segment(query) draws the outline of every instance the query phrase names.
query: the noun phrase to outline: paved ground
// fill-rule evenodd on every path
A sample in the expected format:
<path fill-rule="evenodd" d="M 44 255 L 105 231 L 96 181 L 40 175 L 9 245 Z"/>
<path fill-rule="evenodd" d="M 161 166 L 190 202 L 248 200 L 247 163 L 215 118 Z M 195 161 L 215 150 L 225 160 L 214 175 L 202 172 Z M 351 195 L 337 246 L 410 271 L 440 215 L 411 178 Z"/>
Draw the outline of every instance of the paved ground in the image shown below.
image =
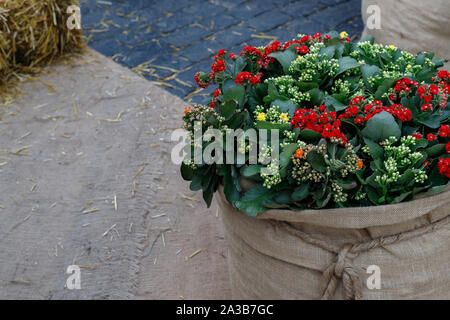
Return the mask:
<path fill-rule="evenodd" d="M 80 59 L 51 67 L 38 80 L 25 82 L 19 88 L 25 93 L 6 109 L 0 128 L 0 299 L 129 299 L 181 299 L 227 299 L 230 295 L 225 246 L 221 224 L 215 208 L 207 209 L 201 200 L 201 195 L 189 191 L 188 184 L 181 180 L 178 166 L 171 163 L 170 156 L 171 145 L 170 136 L 174 128 L 181 126 L 181 115 L 185 105 L 183 101 L 97 53 L 89 52 Z M 66 270 L 69 265 L 79 265 L 81 269 L 81 290 L 68 290 L 65 286 L 67 277 Z M 200 253 L 188 258 L 200 249 Z"/>
<path fill-rule="evenodd" d="M 359 37 L 363 27 L 361 16 L 361 0 L 299 0 L 256 0 L 252 1 L 236 0 L 166 0 L 162 1 L 142 0 L 110 0 L 106 1 L 94 0 L 81 0 L 83 27 L 89 37 L 89 45 L 101 53 L 130 68 L 135 68 L 148 79 L 155 82 L 186 101 L 203 102 L 205 95 L 210 93 L 213 89 L 199 90 L 192 78 L 197 71 L 210 72 L 211 56 L 223 47 L 239 53 L 242 47 L 248 43 L 255 46 L 264 45 L 275 38 L 281 41 L 291 40 L 298 33 L 310 34 L 332 30 L 345 30 L 353 37 Z"/>

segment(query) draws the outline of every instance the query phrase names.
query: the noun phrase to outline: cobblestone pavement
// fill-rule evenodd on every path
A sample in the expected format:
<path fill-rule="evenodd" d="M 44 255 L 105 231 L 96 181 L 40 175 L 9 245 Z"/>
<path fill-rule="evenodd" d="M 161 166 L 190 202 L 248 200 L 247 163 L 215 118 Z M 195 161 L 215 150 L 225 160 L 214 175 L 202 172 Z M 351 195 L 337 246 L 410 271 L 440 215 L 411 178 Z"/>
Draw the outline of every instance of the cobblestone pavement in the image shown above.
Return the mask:
<path fill-rule="evenodd" d="M 197 87 L 193 78 L 197 71 L 209 72 L 212 55 L 222 48 L 240 53 L 242 47 L 248 44 L 255 46 L 264 45 L 273 40 L 287 41 L 295 37 L 297 33 L 311 34 L 333 30 L 345 30 L 354 38 L 359 37 L 363 27 L 361 15 L 361 0 L 302 0 L 298 1 L 286 0 L 256 0 L 252 1 L 234 0 L 166 0 L 162 1 L 144 0 L 81 0 L 83 29 L 88 37 L 90 46 L 104 55 L 113 57 L 115 61 L 132 68 L 146 78 L 164 87 L 171 93 L 190 101 L 201 103 L 213 91 L 212 87 L 203 90 Z"/>

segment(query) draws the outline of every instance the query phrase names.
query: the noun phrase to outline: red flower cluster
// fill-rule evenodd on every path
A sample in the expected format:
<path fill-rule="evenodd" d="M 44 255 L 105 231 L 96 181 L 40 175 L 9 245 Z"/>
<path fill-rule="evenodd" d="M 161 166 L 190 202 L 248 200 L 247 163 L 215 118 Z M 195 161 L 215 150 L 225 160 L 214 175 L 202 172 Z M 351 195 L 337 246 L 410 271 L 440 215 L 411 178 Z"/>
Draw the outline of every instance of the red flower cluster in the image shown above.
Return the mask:
<path fill-rule="evenodd" d="M 262 52 L 257 48 L 255 47 L 249 46 L 245 46 L 241 52 L 240 54 L 241 56 L 246 54 L 251 56 L 255 56 L 261 59 L 263 56 Z"/>
<path fill-rule="evenodd" d="M 211 68 L 212 72 L 210 76 L 211 80 L 217 73 L 224 71 L 226 67 L 225 68 L 225 64 L 223 60 L 224 59 L 219 59 L 221 60 L 214 61 L 212 64 Z"/>
<path fill-rule="evenodd" d="M 432 101 L 433 97 L 434 96 L 439 94 L 439 89 L 437 85 L 431 84 L 433 85 L 424 85 L 420 86 L 417 90 L 417 92 L 421 99 L 422 100 L 427 103 L 429 103 Z"/>
<path fill-rule="evenodd" d="M 237 59 L 238 56 L 233 52 L 229 54 L 229 58 L 233 60 Z"/>
<path fill-rule="evenodd" d="M 381 101 L 377 100 L 367 105 L 363 109 L 363 114 L 360 114 L 360 111 L 364 103 L 364 98 L 360 96 L 353 98 L 350 102 L 349 107 L 345 109 L 343 113 L 337 118 L 342 119 L 350 119 L 355 117 L 354 122 L 357 124 L 362 124 L 367 121 L 375 115 L 383 111 L 385 111 L 391 114 L 399 120 L 402 121 L 411 121 L 412 117 L 412 113 L 408 108 L 404 107 L 400 104 L 394 104 L 389 107 L 383 106 Z"/>
<path fill-rule="evenodd" d="M 220 49 L 216 55 L 215 54 L 214 60 L 216 61 L 220 58 L 225 55 L 225 51 L 226 50 L 222 49 L 221 50 Z"/>
<path fill-rule="evenodd" d="M 200 80 L 200 72 L 197 72 L 194 77 L 195 80 L 198 86 L 202 88 L 207 88 L 209 85 L 210 79 L 206 80 L 208 81 L 204 83 Z"/>
<path fill-rule="evenodd" d="M 441 125 L 440 129 L 439 130 L 438 135 L 442 137 L 450 137 L 450 126 L 448 125 L 443 125 L 445 124 Z"/>
<path fill-rule="evenodd" d="M 439 71 L 437 75 L 438 75 L 437 78 L 434 78 L 433 81 L 437 81 L 439 86 L 440 87 L 443 94 L 450 94 L 450 74 L 448 71 L 442 70 L 440 71 Z"/>
<path fill-rule="evenodd" d="M 421 110 L 424 111 L 432 111 L 433 109 L 433 107 L 431 103 L 427 103 L 429 104 L 424 104 L 421 106 Z"/>
<path fill-rule="evenodd" d="M 450 80 L 450 73 L 448 71 L 442 70 L 440 72 L 439 70 L 437 74 L 440 79 L 448 81 Z"/>
<path fill-rule="evenodd" d="M 290 121 L 293 127 L 294 128 L 309 129 L 321 134 L 323 138 L 328 139 L 334 138 L 339 139 L 344 147 L 348 141 L 346 137 L 341 131 L 341 122 L 337 118 L 336 112 L 332 111 L 326 111 L 319 114 L 316 110 L 312 109 L 297 109 L 294 114 L 294 116 Z M 323 106 L 318 107 L 318 111 L 323 111 L 327 107 Z"/>
<path fill-rule="evenodd" d="M 276 52 L 282 49 L 283 46 L 282 46 L 281 42 L 277 41 L 274 41 L 266 46 L 263 51 L 263 56 L 267 56 L 266 57 L 270 54 L 274 52 Z"/>
<path fill-rule="evenodd" d="M 284 46 L 283 47 L 284 50 L 288 49 L 291 45 L 295 44 L 302 45 L 307 41 L 309 40 L 309 37 L 307 36 L 303 36 L 301 40 L 293 40 L 285 42 Z"/>
<path fill-rule="evenodd" d="M 209 107 L 215 108 L 213 107 L 215 107 L 215 103 L 217 99 L 217 97 L 221 94 L 221 90 L 217 88 L 214 92 L 213 100 L 212 101 L 209 105 Z"/>
<path fill-rule="evenodd" d="M 239 84 L 243 85 L 243 83 L 245 80 L 249 80 L 249 82 L 253 84 L 260 83 L 261 81 L 262 74 L 263 73 L 259 72 L 254 75 L 253 74 L 249 72 L 244 71 L 240 73 L 239 73 L 236 78 L 235 81 L 238 85 Z"/>
<path fill-rule="evenodd" d="M 249 46 L 244 47 L 240 55 L 248 54 L 246 55 L 248 55 L 257 57 L 257 61 L 256 61 L 259 66 L 263 68 L 267 68 L 270 63 L 274 63 L 275 59 L 268 56 L 272 53 L 282 50 L 283 50 L 283 45 L 278 41 L 274 41 L 266 46 L 262 52 L 257 48 Z"/>
<path fill-rule="evenodd" d="M 445 175 L 448 178 L 450 178 L 450 158 L 444 159 L 445 158 L 441 158 L 438 163 L 437 165 L 439 172 L 441 175 Z"/>
<path fill-rule="evenodd" d="M 404 107 L 400 104 L 394 104 L 389 107 L 383 106 L 381 101 L 376 100 L 370 104 L 365 107 L 363 111 L 366 114 L 363 121 L 367 121 L 375 115 L 383 111 L 385 111 L 391 114 L 400 121 L 411 121 L 412 117 L 412 113 L 408 108 Z"/>
<path fill-rule="evenodd" d="M 408 78 L 403 78 L 397 81 L 394 87 L 394 93 L 389 94 L 389 100 L 394 101 L 398 98 L 396 93 L 403 94 L 407 94 L 413 92 L 413 89 L 417 89 L 417 93 L 421 99 L 424 103 L 421 107 L 422 111 L 433 111 L 433 106 L 431 103 L 435 97 L 438 102 L 439 107 L 444 108 L 446 107 L 448 98 L 447 96 L 450 92 L 450 82 L 449 73 L 446 71 L 439 71 L 437 76 L 433 77 L 433 81 L 438 84 L 426 84 L 419 86 L 418 81 L 413 81 Z"/>
<path fill-rule="evenodd" d="M 411 92 L 413 87 L 417 88 L 418 87 L 418 83 L 417 81 L 413 81 L 408 78 L 405 77 L 397 81 L 394 87 L 394 91 L 398 93 L 407 93 Z"/>
<path fill-rule="evenodd" d="M 303 45 L 301 46 L 297 46 L 295 47 L 296 51 L 302 54 L 307 54 L 309 52 L 309 48 L 307 46 Z"/>

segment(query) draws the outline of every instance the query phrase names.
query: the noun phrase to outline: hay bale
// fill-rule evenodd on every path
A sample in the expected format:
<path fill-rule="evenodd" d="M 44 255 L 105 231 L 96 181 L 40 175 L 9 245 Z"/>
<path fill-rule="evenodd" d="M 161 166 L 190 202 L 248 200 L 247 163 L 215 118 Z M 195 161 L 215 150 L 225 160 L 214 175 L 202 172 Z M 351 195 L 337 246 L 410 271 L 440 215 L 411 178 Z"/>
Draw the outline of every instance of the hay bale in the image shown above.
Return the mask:
<path fill-rule="evenodd" d="M 78 0 L 3 0 L 0 4 L 0 96 L 8 88 L 12 87 L 19 80 L 23 79 L 23 75 L 34 74 L 39 71 L 41 67 L 49 64 L 57 57 L 67 53 L 81 50 L 84 45 L 83 36 L 81 30 L 68 30 L 67 21 L 70 15 L 66 12 L 69 5 L 79 5 Z"/>

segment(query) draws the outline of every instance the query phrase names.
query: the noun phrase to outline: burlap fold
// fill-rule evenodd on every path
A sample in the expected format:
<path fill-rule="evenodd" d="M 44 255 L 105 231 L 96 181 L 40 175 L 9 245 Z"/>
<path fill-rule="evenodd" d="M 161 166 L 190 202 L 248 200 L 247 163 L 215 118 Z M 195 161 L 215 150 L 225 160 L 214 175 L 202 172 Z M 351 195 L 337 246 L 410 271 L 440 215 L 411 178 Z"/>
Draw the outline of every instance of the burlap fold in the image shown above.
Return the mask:
<path fill-rule="evenodd" d="M 233 208 L 225 198 L 221 187 L 216 198 L 221 209 L 226 238 L 229 246 L 229 258 L 233 299 L 450 299 L 450 218 L 449 213 L 450 189 L 436 195 L 394 205 L 339 209 L 293 211 L 287 210 L 269 210 L 256 217 L 249 217 Z M 374 265 L 380 269 L 381 289 L 372 288 L 367 282 L 372 273 L 367 273 L 367 268 Z"/>

